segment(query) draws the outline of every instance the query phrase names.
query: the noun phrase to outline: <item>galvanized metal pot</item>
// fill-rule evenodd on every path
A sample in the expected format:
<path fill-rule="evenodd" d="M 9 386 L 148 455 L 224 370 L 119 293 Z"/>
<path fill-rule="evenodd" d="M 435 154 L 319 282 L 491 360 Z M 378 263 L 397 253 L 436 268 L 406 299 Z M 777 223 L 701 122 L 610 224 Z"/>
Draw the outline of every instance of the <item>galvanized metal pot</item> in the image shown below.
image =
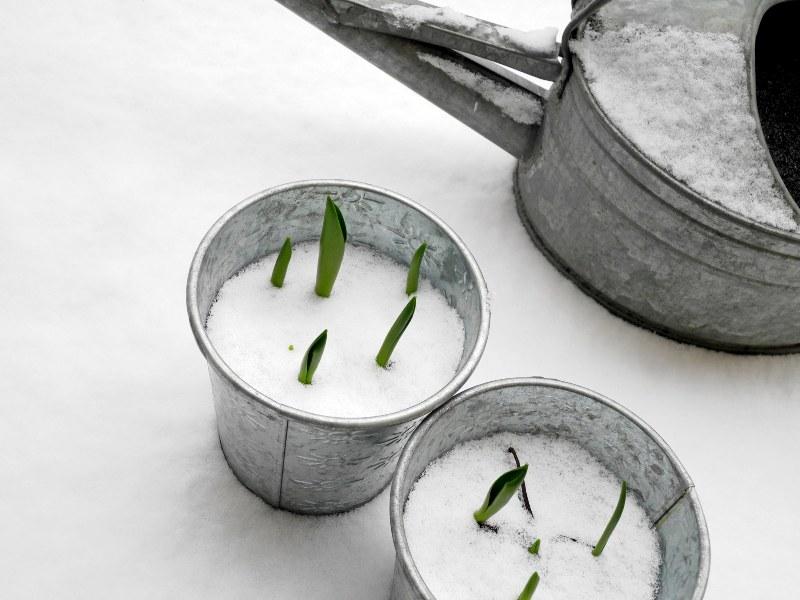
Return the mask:
<path fill-rule="evenodd" d="M 515 183 L 519 213 L 534 242 L 563 274 L 616 315 L 671 338 L 724 351 L 752 353 L 795 352 L 800 348 L 800 234 L 766 226 L 727 210 L 688 188 L 646 157 L 607 118 L 592 95 L 580 66 L 569 51 L 569 39 L 580 34 L 586 19 L 607 3 L 623 19 L 627 11 L 642 10 L 632 1 L 580 0 L 562 39 L 559 56 L 529 55 L 508 42 L 503 27 L 473 19 L 476 24 L 466 27 L 429 20 L 412 27 L 392 12 L 398 4 L 425 5 L 414 0 L 277 0 L 518 158 Z M 777 0 L 720 0 L 712 7 L 704 2 L 678 2 L 668 15 L 677 23 L 734 14 L 740 19 L 742 40 L 752 48 L 762 13 Z M 545 109 L 541 122 L 524 122 L 507 113 L 487 88 Z M 550 94 L 497 63 L 554 81 Z M 773 171 L 790 205 L 792 200 L 773 165 Z M 750 54 L 750 93 L 755 88 Z"/>
<path fill-rule="evenodd" d="M 658 600 L 700 600 L 704 595 L 710 567 L 710 546 L 704 516 L 691 480 L 673 452 L 652 429 L 629 411 L 607 398 L 575 385 L 541 378 L 524 378 L 495 381 L 466 390 L 425 419 L 411 437 L 401 456 L 391 490 L 390 505 L 391 527 L 396 553 L 396 561 L 391 600 L 435 600 L 416 567 L 406 539 L 404 525 L 404 507 L 411 489 L 428 464 L 461 443 L 502 432 L 558 435 L 580 445 L 620 478 L 627 481 L 630 489 L 638 495 L 660 538 L 662 555 Z"/>
<path fill-rule="evenodd" d="M 483 351 L 490 326 L 486 284 L 473 257 L 455 233 L 435 215 L 411 201 L 389 191 L 367 185 L 341 181 L 306 181 L 273 188 L 248 198 L 221 217 L 202 240 L 191 265 L 187 288 L 187 305 L 192 332 L 208 363 L 221 447 L 232 470 L 244 485 L 273 506 L 301 513 L 324 514 L 353 509 L 378 494 L 390 482 L 401 447 L 422 417 L 451 398 L 473 371 Z M 448 300 L 464 321 L 465 344 L 456 374 L 429 398 L 408 398 L 408 408 L 388 415 L 350 419 L 321 416 L 287 406 L 259 392 L 237 376 L 216 352 L 204 329 L 209 309 L 224 282 L 248 264 L 278 250 L 289 230 L 294 243 L 318 239 L 325 198 L 329 195 L 336 200 L 347 222 L 349 243 L 368 246 L 399 262 L 406 263 L 422 240 L 429 243 L 422 273 Z"/>

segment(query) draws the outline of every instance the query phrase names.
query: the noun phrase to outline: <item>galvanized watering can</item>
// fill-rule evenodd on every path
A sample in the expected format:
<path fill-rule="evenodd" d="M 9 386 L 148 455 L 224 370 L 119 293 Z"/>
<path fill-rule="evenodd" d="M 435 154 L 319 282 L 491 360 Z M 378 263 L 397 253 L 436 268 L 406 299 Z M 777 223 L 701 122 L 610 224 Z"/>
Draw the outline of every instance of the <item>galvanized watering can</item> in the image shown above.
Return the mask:
<path fill-rule="evenodd" d="M 397 16 L 397 7 L 415 9 L 430 7 L 412 0 L 277 0 L 285 6 L 416 91 L 519 159 L 514 180 L 519 214 L 534 242 L 559 270 L 614 314 L 671 338 L 719 350 L 744 353 L 778 353 L 800 351 L 800 234 L 760 224 L 714 203 L 690 189 L 642 154 L 602 111 L 589 88 L 579 61 L 570 54 L 568 40 L 581 35 L 587 19 L 605 5 L 621 13 L 649 10 L 656 0 L 594 0 L 578 3 L 556 52 L 537 52 L 521 46 L 513 30 L 473 18 L 456 25 L 423 19 L 412 25 Z M 676 25 L 683 19 L 738 18 L 742 38 L 753 45 L 760 18 L 777 0 L 714 0 L 663 2 Z M 515 70 L 555 82 L 549 92 L 519 76 Z"/>

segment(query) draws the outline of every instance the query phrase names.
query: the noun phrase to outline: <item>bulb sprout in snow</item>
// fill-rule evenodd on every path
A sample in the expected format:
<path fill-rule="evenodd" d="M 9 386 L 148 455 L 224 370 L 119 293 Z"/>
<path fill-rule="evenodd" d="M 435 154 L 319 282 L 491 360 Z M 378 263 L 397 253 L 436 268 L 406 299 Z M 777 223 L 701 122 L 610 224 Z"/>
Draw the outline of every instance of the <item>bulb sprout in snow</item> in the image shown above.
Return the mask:
<path fill-rule="evenodd" d="M 302 361 L 298 378 L 301 383 L 307 385 L 312 384 L 313 376 L 318 366 L 324 351 L 327 339 L 327 328 L 312 342 L 305 354 Z"/>
<path fill-rule="evenodd" d="M 531 600 L 536 589 L 538 585 L 540 578 L 538 572 L 534 572 L 532 576 L 529 579 L 525 587 L 520 595 L 519 595 L 517 600 Z"/>
<path fill-rule="evenodd" d="M 344 254 L 347 235 L 345 222 L 340 210 L 329 196 L 327 197 L 322 230 L 319 245 L 319 254 L 315 290 L 316 294 L 322 297 L 330 297 L 333 287 L 339 272 Z"/>
<path fill-rule="evenodd" d="M 482 524 L 492 516 L 502 509 L 516 492 L 522 483 L 527 473 L 528 465 L 526 464 L 509 471 L 500 476 L 492 485 L 481 507 L 473 513 L 474 519 L 478 524 Z"/>
<path fill-rule="evenodd" d="M 541 543 L 541 539 L 537 538 L 528 548 L 528 552 L 533 555 L 538 555 L 539 553 Z"/>
<path fill-rule="evenodd" d="M 283 286 L 285 278 L 291 258 L 292 254 L 291 238 L 287 236 L 279 252 L 272 272 L 270 280 L 273 286 L 280 288 Z"/>
<path fill-rule="evenodd" d="M 409 295 L 416 293 L 418 288 L 421 263 L 427 247 L 427 243 L 422 243 L 417 249 L 414 254 L 409 265 L 406 286 L 406 294 Z"/>
<path fill-rule="evenodd" d="M 619 498 L 615 509 L 608 523 L 599 540 L 592 551 L 592 555 L 596 557 L 600 556 L 604 549 L 609 539 L 621 517 L 625 504 L 627 492 L 627 481 L 622 481 Z"/>
<path fill-rule="evenodd" d="M 416 297 L 412 297 L 411 299 L 403 309 L 394 322 L 386 336 L 380 349 L 376 357 L 376 361 L 379 366 L 385 368 L 389 362 L 391 355 L 404 332 L 413 318 L 416 305 Z"/>

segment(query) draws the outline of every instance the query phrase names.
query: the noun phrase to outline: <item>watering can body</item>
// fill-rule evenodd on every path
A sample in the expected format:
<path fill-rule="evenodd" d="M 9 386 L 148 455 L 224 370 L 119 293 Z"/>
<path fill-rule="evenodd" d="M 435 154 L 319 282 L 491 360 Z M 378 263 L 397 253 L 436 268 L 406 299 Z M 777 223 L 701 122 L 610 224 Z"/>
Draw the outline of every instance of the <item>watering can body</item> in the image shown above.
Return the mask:
<path fill-rule="evenodd" d="M 515 185 L 519 214 L 533 241 L 560 271 L 612 312 L 636 324 L 677 340 L 715 349 L 743 353 L 776 353 L 800 351 L 800 235 L 757 223 L 711 202 L 673 177 L 635 147 L 601 109 L 592 93 L 579 61 L 569 53 L 569 38 L 580 33 L 586 19 L 606 4 L 611 20 L 646 11 L 653 18 L 658 0 L 595 0 L 579 4 L 559 46 L 560 62 L 553 56 L 525 54 L 491 24 L 466 22 L 466 28 L 435 21 L 412 27 L 386 13 L 384 0 L 279 0 L 280 2 L 518 158 Z M 664 13 L 673 25 L 690 25 L 696 21 L 717 22 L 724 13 L 724 27 L 739 27 L 738 35 L 752 48 L 760 18 L 776 0 L 715 0 L 702 4 L 678 0 Z M 548 93 L 495 63 L 556 81 Z M 525 108 L 527 119 L 513 108 Z"/>

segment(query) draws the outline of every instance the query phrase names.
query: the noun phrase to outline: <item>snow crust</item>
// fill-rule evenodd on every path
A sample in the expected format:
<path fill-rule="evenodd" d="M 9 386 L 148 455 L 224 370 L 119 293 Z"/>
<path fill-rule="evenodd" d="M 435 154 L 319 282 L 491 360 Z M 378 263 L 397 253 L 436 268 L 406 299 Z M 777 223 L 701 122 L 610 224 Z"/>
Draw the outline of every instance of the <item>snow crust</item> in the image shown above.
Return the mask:
<path fill-rule="evenodd" d="M 491 79 L 475 73 L 450 60 L 422 52 L 416 53 L 420 59 L 442 71 L 455 81 L 474 89 L 482 97 L 496 106 L 505 114 L 518 123 L 529 125 L 537 124 L 541 122 L 543 115 L 543 103 L 530 94 L 514 88 L 506 89 Z"/>
<path fill-rule="evenodd" d="M 581 59 L 591 89 L 603 109 L 619 129 L 652 160 L 700 194 L 718 204 L 758 222 L 789 231 L 799 229 L 794 212 L 781 192 L 769 165 L 768 151 L 759 139 L 756 121 L 751 109 L 744 46 L 734 34 L 699 32 L 675 26 L 663 27 L 631 23 L 619 29 L 587 29 L 584 39 L 571 42 L 571 47 Z"/>
<path fill-rule="evenodd" d="M 295 244 L 283 288 L 275 288 L 269 281 L 277 252 L 253 263 L 225 282 L 211 308 L 206 326 L 209 337 L 222 358 L 243 380 L 277 402 L 313 413 L 339 417 L 366 417 L 396 412 L 427 399 L 452 379 L 462 355 L 465 334 L 460 316 L 427 280 L 421 277 L 414 317 L 399 342 L 386 369 L 377 366 L 375 357 L 390 327 L 409 299 L 405 292 L 407 268 L 367 248 L 348 245 L 331 297 L 321 299 L 314 292 L 318 252 L 318 242 Z M 326 328 L 328 332 L 325 350 L 311 385 L 301 384 L 297 378 L 301 361 L 310 343 Z"/>

